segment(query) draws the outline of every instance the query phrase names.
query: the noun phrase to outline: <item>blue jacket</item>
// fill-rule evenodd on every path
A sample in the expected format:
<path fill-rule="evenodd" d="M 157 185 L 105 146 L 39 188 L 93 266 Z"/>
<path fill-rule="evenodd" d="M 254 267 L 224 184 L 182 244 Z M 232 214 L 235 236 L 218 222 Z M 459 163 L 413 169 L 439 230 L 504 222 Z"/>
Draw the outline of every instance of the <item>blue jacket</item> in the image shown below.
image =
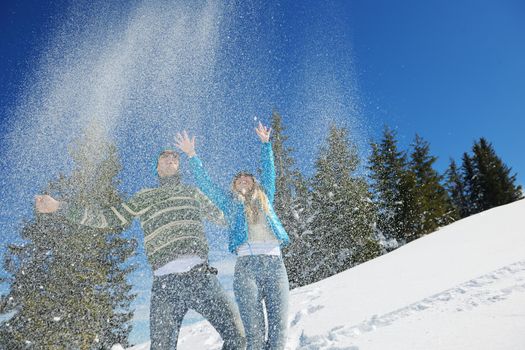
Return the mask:
<path fill-rule="evenodd" d="M 230 252 L 235 252 L 237 248 L 248 240 L 248 223 L 247 225 L 244 209 L 244 204 L 236 198 L 231 191 L 225 192 L 212 181 L 204 168 L 201 160 L 196 155 L 190 159 L 190 165 L 197 185 L 203 193 L 207 195 L 224 214 L 229 226 L 229 248 Z M 267 142 L 262 144 L 261 156 L 262 162 L 262 168 L 261 185 L 270 203 L 269 208 L 269 214 L 266 215 L 266 219 L 275 236 L 279 241 L 282 247 L 289 243 L 289 237 L 277 216 L 273 208 L 273 204 L 275 192 L 275 170 L 273 152 L 271 143 Z"/>

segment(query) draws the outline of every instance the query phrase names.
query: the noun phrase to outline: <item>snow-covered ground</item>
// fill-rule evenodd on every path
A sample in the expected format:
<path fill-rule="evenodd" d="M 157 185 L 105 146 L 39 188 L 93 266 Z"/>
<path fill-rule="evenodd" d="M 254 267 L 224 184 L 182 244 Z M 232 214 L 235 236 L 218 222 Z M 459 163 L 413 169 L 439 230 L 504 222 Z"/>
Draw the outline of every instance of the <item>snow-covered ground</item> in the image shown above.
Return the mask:
<path fill-rule="evenodd" d="M 459 221 L 385 255 L 320 282 L 291 291 L 290 329 L 287 349 L 404 350 L 416 349 L 435 350 L 525 350 L 525 199 L 512 204 L 496 208 Z M 220 337 L 206 321 L 183 327 L 178 348 L 183 350 L 208 349 L 220 349 Z M 129 349 L 146 350 L 149 344 L 141 344 Z"/>

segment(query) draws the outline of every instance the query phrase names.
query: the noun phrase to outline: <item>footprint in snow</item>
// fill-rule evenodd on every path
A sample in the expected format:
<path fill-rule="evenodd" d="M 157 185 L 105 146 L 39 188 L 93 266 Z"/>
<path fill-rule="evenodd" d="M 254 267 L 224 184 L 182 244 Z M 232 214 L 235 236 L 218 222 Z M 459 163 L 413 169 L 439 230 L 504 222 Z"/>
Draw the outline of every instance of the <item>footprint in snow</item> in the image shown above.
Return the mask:
<path fill-rule="evenodd" d="M 303 309 L 296 313 L 296 314 L 290 325 L 292 326 L 292 327 L 297 325 L 303 317 L 310 315 L 324 308 L 324 306 L 322 305 L 311 305 L 304 309 Z"/>

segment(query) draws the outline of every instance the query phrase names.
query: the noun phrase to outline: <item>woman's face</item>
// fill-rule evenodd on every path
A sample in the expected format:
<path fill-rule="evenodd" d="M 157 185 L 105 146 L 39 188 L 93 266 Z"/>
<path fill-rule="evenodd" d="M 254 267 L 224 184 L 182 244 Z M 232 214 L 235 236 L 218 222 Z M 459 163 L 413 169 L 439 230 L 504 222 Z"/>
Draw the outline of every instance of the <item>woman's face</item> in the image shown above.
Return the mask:
<path fill-rule="evenodd" d="M 236 177 L 234 184 L 235 190 L 244 194 L 252 190 L 254 185 L 254 180 L 252 176 L 248 175 L 240 175 L 237 179 Z"/>

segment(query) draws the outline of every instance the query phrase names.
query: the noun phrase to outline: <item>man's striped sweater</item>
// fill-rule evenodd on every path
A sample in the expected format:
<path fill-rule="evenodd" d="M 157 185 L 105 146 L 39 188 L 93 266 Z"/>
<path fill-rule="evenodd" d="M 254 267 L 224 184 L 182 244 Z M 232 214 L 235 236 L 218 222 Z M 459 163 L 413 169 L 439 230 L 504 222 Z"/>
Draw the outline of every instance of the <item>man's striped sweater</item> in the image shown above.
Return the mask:
<path fill-rule="evenodd" d="M 72 221 L 79 224 L 97 228 L 128 227 L 134 218 L 139 218 L 144 234 L 145 249 L 150 264 L 154 270 L 179 257 L 190 255 L 197 255 L 207 262 L 208 250 L 208 245 L 204 231 L 203 220 L 207 219 L 219 224 L 225 225 L 223 214 L 201 191 L 194 187 L 182 184 L 178 180 L 178 176 L 167 180 L 161 178 L 161 187 L 141 190 L 128 201 L 107 209 L 67 207 L 65 211 L 66 217 Z"/>

